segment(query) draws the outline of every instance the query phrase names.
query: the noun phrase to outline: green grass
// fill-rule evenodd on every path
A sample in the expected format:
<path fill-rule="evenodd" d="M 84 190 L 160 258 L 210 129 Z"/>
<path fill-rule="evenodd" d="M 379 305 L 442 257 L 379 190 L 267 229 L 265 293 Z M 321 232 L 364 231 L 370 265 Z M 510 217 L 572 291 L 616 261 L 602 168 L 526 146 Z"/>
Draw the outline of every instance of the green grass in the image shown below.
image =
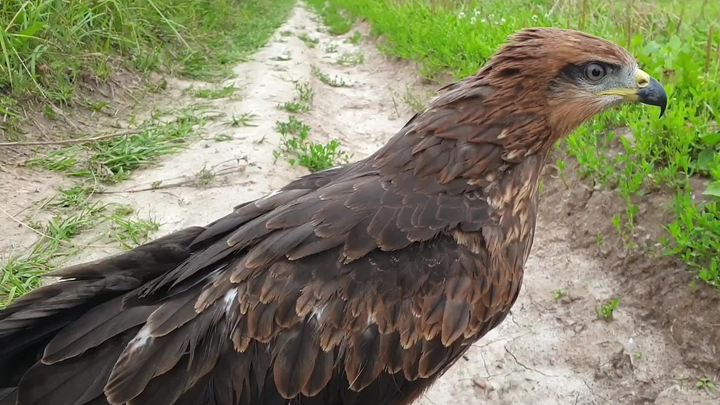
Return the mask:
<path fill-rule="evenodd" d="M 229 124 L 232 127 L 254 127 L 258 126 L 252 122 L 257 116 L 256 114 L 247 112 L 242 114 L 238 116 L 233 115 L 232 119 Z"/>
<path fill-rule="evenodd" d="M 359 31 L 355 31 L 352 37 L 348 38 L 346 41 L 354 45 L 357 45 L 361 43 L 363 38 L 362 35 Z"/>
<path fill-rule="evenodd" d="M 714 391 L 718 390 L 716 385 L 711 379 L 707 378 L 702 378 L 697 381 L 695 385 L 696 389 L 702 389 L 710 391 Z"/>
<path fill-rule="evenodd" d="M 342 9 L 332 2 L 327 2 L 324 0 L 306 0 L 321 16 L 325 25 L 328 27 L 328 32 L 333 35 L 341 35 L 347 33 L 353 26 L 352 16 L 347 9 Z"/>
<path fill-rule="evenodd" d="M 607 321 L 612 321 L 613 319 L 614 312 L 619 305 L 619 298 L 615 298 L 610 301 L 605 303 L 600 306 L 595 308 L 596 314 L 598 319 L 601 319 Z"/>
<path fill-rule="evenodd" d="M 353 87 L 349 83 L 345 82 L 345 80 L 339 76 L 331 77 L 323 72 L 318 68 L 316 66 L 312 66 L 311 70 L 313 75 L 318 78 L 321 82 L 329 86 L 338 88 L 343 87 Z"/>
<path fill-rule="evenodd" d="M 214 181 L 216 177 L 216 173 L 211 169 L 204 167 L 195 175 L 198 184 L 202 186 L 206 186 L 210 184 Z"/>
<path fill-rule="evenodd" d="M 50 207 L 71 208 L 81 206 L 86 203 L 95 190 L 95 187 L 91 185 L 79 185 L 79 184 L 67 189 L 61 189 L 55 199 L 55 201 L 49 203 Z"/>
<path fill-rule="evenodd" d="M 46 251 L 45 249 L 39 249 L 33 251 L 30 255 L 9 260 L 6 264 L 2 266 L 2 272 L 0 275 L 0 308 L 4 308 L 8 304 L 15 298 L 28 292 L 39 285 L 41 275 L 51 270 L 49 263 L 53 256 L 53 252 Z"/>
<path fill-rule="evenodd" d="M 6 258 L 0 268 L 0 308 L 11 302 L 16 297 L 22 295 L 39 285 L 41 275 L 55 268 L 54 266 L 81 249 L 74 245 L 70 241 L 84 231 L 92 227 L 95 218 L 103 211 L 104 207 L 81 200 L 71 203 L 66 200 L 67 196 L 78 194 L 78 189 L 62 190 L 57 205 L 65 209 L 48 220 L 44 225 L 36 224 L 30 224 L 41 236 L 27 255 L 17 255 Z"/>
<path fill-rule="evenodd" d="M 294 81 L 294 86 L 296 95 L 293 101 L 286 102 L 278 106 L 279 108 L 291 113 L 304 113 L 312 110 L 312 105 L 314 97 L 314 92 L 309 82 Z"/>
<path fill-rule="evenodd" d="M 336 63 L 343 66 L 354 66 L 359 65 L 364 63 L 364 55 L 361 51 L 357 51 L 352 53 L 345 53 L 339 57 Z"/>
<path fill-rule="evenodd" d="M 424 110 L 434 95 L 435 94 L 430 92 L 425 94 L 421 93 L 419 94 L 413 91 L 409 85 L 407 85 L 404 93 L 400 94 L 395 91 L 391 92 L 393 98 L 393 102 L 397 104 L 396 98 L 401 100 L 405 104 L 414 112 L 419 112 Z"/>
<path fill-rule="evenodd" d="M 137 217 L 131 217 L 134 212 L 133 207 L 121 206 L 114 210 L 112 214 L 106 219 L 110 219 L 110 234 L 119 244 L 123 249 L 128 250 L 135 248 L 145 242 L 148 238 L 150 233 L 159 229 L 159 223 L 151 219 L 148 220 Z"/>
<path fill-rule="evenodd" d="M 315 48 L 319 43 L 319 39 L 310 37 L 307 33 L 304 32 L 300 34 L 299 33 L 298 38 L 301 40 L 310 48 Z"/>
<path fill-rule="evenodd" d="M 310 141 L 310 134 L 311 128 L 297 119 L 296 117 L 290 116 L 287 122 L 277 122 L 276 129 L 281 134 L 282 138 L 281 144 L 278 150 L 274 151 L 274 155 L 275 159 L 284 158 L 292 165 L 298 164 L 306 167 L 313 172 L 330 168 L 343 163 L 347 163 L 350 157 L 346 152 L 340 149 L 340 141 L 333 139 L 328 144 L 323 144 Z"/>
<path fill-rule="evenodd" d="M 233 85 L 229 85 L 221 88 L 211 89 L 198 89 L 191 87 L 185 90 L 184 93 L 190 95 L 194 97 L 206 99 L 216 99 L 227 98 L 231 96 L 236 93 L 239 89 Z"/>
<path fill-rule="evenodd" d="M 67 189 L 61 189 L 47 204 L 54 214 L 45 224 L 31 223 L 31 226 L 40 236 L 38 241 L 24 254 L 15 254 L 5 258 L 0 266 L 0 308 L 10 303 L 13 299 L 26 293 L 40 285 L 41 275 L 65 264 L 67 260 L 83 250 L 86 246 L 73 244 L 73 239 L 92 228 L 103 225 L 108 226 L 107 235 L 112 243 L 126 250 L 136 247 L 148 240 L 150 233 L 159 229 L 159 224 L 153 220 L 138 218 L 131 207 L 104 205 L 90 200 L 95 190 L 94 186 L 79 184 Z"/>
<path fill-rule="evenodd" d="M 613 221 L 629 248 L 648 249 L 632 238 L 638 212 L 637 199 L 652 191 L 663 190 L 676 195 L 673 210 L 676 219 L 667 225 L 667 238 L 662 239 L 664 253 L 681 257 L 702 281 L 720 287 L 719 259 L 720 255 L 720 134 L 716 124 L 720 119 L 720 27 L 711 25 L 720 20 L 720 3 L 705 0 L 637 2 L 628 0 L 557 2 L 550 0 L 493 0 L 458 2 L 435 0 L 329 0 L 333 11 L 323 10 L 324 1 L 310 0 L 327 23 L 341 10 L 348 10 L 347 16 L 364 17 L 372 23 L 372 35 L 385 37 L 380 48 L 383 52 L 418 62 L 421 74 L 429 78 L 449 72 L 456 80 L 476 72 L 506 39 L 508 35 L 526 26 L 551 26 L 578 29 L 604 37 L 627 48 L 638 60 L 641 67 L 664 84 L 671 100 L 665 117 L 659 119 L 655 109 L 632 105 L 605 113 L 580 128 L 557 146 L 579 161 L 581 173 L 599 184 L 616 190 L 627 202 L 625 210 L 607 221 Z M 704 202 L 689 198 L 691 176 L 703 179 L 707 185 L 702 190 L 710 201 Z M 621 136 L 619 129 L 627 125 L 633 136 Z M 608 153 L 617 143 L 621 153 Z M 549 14 L 554 3 L 560 4 Z"/>
<path fill-rule="evenodd" d="M 3 122 L 6 130 L 8 118 L 20 119 L 23 103 L 30 99 L 61 106 L 78 100 L 80 84 L 110 81 L 115 70 L 126 69 L 143 73 L 155 71 L 204 80 L 217 80 L 232 75 L 232 66 L 263 45 L 287 16 L 296 0 L 47 0 L 3 0 L 0 4 L 0 95 L 0 115 L 5 115 Z"/>
<path fill-rule="evenodd" d="M 56 150 L 45 156 L 32 158 L 25 163 L 29 166 L 39 166 L 48 170 L 62 172 L 70 176 L 98 180 L 104 183 L 116 183 L 127 179 L 133 170 L 154 164 L 160 156 L 179 152 L 204 124 L 209 119 L 217 118 L 203 113 L 202 107 L 192 107 L 179 111 L 179 116 L 167 122 L 161 120 L 165 114 L 160 114 L 138 125 L 140 133 L 107 140 L 90 142 Z"/>

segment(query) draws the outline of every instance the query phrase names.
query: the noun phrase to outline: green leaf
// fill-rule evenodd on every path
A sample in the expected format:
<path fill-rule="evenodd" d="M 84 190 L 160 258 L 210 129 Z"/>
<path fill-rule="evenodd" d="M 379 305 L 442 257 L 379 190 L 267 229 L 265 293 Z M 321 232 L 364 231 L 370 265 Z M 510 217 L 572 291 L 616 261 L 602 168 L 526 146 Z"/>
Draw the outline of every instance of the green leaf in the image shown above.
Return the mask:
<path fill-rule="evenodd" d="M 710 165 L 715 159 L 715 151 L 711 149 L 705 149 L 699 153 L 697 163 L 698 168 L 702 170 L 708 170 Z"/>
<path fill-rule="evenodd" d="M 642 43 L 644 38 L 643 37 L 641 34 L 637 34 L 632 38 L 631 45 L 634 48 L 640 46 Z"/>
<path fill-rule="evenodd" d="M 22 118 L 22 117 L 12 112 L 1 107 L 0 108 L 0 114 L 5 114 L 10 115 L 17 118 Z"/>
<path fill-rule="evenodd" d="M 712 133 L 704 134 L 700 136 L 701 140 L 703 141 L 710 146 L 714 146 L 720 143 L 720 132 L 718 133 Z"/>
<path fill-rule="evenodd" d="M 45 24 L 44 22 L 36 22 L 29 27 L 19 33 L 20 36 L 30 37 L 32 36 L 43 28 L 44 28 Z"/>
<path fill-rule="evenodd" d="M 35 22 L 35 23 L 21 32 L 17 34 L 9 34 L 12 38 L 12 45 L 16 48 L 20 48 L 27 43 L 29 39 L 35 38 L 34 34 L 41 30 L 45 25 L 45 23 L 39 22 Z"/>
<path fill-rule="evenodd" d="M 715 181 L 709 184 L 707 188 L 703 193 L 703 195 L 709 195 L 720 198 L 720 179 L 719 181 Z"/>
<path fill-rule="evenodd" d="M 674 51 L 679 51 L 682 46 L 682 42 L 680 38 L 676 35 L 673 35 L 669 42 L 668 41 L 668 46 Z"/>
<path fill-rule="evenodd" d="M 661 45 L 654 41 L 650 41 L 652 42 L 647 43 L 642 52 L 644 54 L 651 55 L 662 48 Z"/>

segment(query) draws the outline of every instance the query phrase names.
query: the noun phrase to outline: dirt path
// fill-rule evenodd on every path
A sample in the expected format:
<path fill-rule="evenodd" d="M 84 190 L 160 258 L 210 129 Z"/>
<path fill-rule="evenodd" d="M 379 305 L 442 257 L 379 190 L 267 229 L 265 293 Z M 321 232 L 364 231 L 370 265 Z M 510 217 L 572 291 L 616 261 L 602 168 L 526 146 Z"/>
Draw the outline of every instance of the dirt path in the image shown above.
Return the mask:
<path fill-rule="evenodd" d="M 219 122 L 207 128 L 208 132 L 228 134 L 234 138 L 229 142 L 201 141 L 179 155 L 168 157 L 156 168 L 140 171 L 130 179 L 111 189 L 104 202 L 118 202 L 136 207 L 141 217 L 152 217 L 162 224 L 154 238 L 187 226 L 212 222 L 243 201 L 260 197 L 307 172 L 272 156 L 281 139 L 274 127 L 277 120 L 287 120 L 289 114 L 275 107 L 294 98 L 293 80 L 309 81 L 315 93 L 313 110 L 298 117 L 312 127 L 311 138 L 322 143 L 336 137 L 358 160 L 380 147 L 413 113 L 401 99 L 407 84 L 425 92 L 410 64 L 389 60 L 366 41 L 356 46 L 347 41 L 355 32 L 337 37 L 325 33 L 314 14 L 300 4 L 266 47 L 253 56 L 253 60 L 236 67 L 236 86 L 244 88 L 241 100 L 216 100 L 213 105 L 228 116 L 255 113 L 254 126 L 233 128 Z M 508 319 L 480 342 L 419 401 L 419 405 L 461 404 L 663 404 L 717 404 L 717 394 L 694 388 L 699 376 L 684 367 L 677 348 L 661 327 L 645 323 L 637 313 L 626 309 L 623 297 L 611 323 L 596 319 L 595 307 L 614 298 L 621 287 L 600 261 L 583 251 L 574 250 L 568 241 L 572 231 L 554 218 L 553 210 L 541 209 L 537 237 L 528 265 L 521 296 Z M 153 189 L 153 185 L 166 185 L 193 178 L 204 169 L 211 168 L 215 175 L 208 187 L 187 186 Z M 46 194 L 58 179 L 52 175 L 20 187 L 36 198 Z M 330 77 L 339 76 L 352 87 L 329 87 L 312 74 L 313 65 Z M 364 56 L 364 63 L 353 66 L 337 65 L 338 58 L 359 52 Z M 73 261 L 84 261 L 114 252 L 115 248 L 90 249 Z M 169 97 L 183 97 L 182 91 L 194 83 L 173 80 Z M 312 48 L 297 37 L 303 33 L 320 41 Z M 0 228 L 9 232 L 18 225 L 2 219 Z M 569 295 L 556 300 L 553 291 L 563 287 Z M 8 239 L 3 238 L 3 250 L 8 250 Z M 29 196 L 22 194 L 15 201 Z"/>

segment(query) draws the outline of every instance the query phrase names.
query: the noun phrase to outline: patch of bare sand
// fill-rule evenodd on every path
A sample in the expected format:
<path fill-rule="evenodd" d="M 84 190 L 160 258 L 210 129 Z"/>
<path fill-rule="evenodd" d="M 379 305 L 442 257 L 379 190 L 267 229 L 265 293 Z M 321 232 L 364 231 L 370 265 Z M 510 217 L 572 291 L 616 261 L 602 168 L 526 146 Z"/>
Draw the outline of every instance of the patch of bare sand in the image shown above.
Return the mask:
<path fill-rule="evenodd" d="M 71 183 L 61 175 L 34 168 L 6 167 L 0 173 L 0 226 L 0 262 L 24 252 L 39 240 L 40 236 L 31 229 L 28 224 L 48 219 L 48 214 L 43 211 L 43 202 L 55 195 L 57 188 Z"/>
<path fill-rule="evenodd" d="M 410 64 L 390 60 L 369 44 L 353 45 L 345 41 L 353 32 L 335 38 L 325 33 L 314 14 L 300 4 L 266 47 L 254 55 L 253 60 L 236 67 L 237 85 L 245 88 L 243 100 L 217 100 L 214 106 L 229 116 L 254 113 L 256 127 L 232 128 L 218 122 L 207 131 L 232 135 L 232 142 L 201 141 L 181 154 L 167 158 L 158 167 L 137 173 L 132 179 L 114 187 L 104 200 L 133 205 L 143 217 L 152 217 L 163 224 L 153 238 L 187 226 L 208 223 L 226 214 L 237 204 L 260 197 L 307 172 L 303 167 L 292 167 L 282 160 L 274 161 L 273 153 L 281 139 L 274 127 L 277 120 L 286 120 L 289 115 L 275 107 L 294 98 L 293 80 L 310 81 L 316 94 L 312 111 L 299 118 L 313 128 L 311 138 L 322 143 L 337 137 L 357 160 L 378 149 L 413 113 L 395 96 L 409 86 L 419 86 L 420 81 Z M 661 327 L 644 322 L 622 298 L 612 322 L 597 321 L 594 308 L 616 296 L 621 287 L 599 259 L 571 246 L 571 230 L 553 217 L 553 211 L 542 208 L 538 224 L 537 238 L 529 261 L 520 299 L 505 322 L 479 342 L 418 401 L 418 405 L 461 404 L 659 404 L 716 404 L 717 394 L 693 388 L 699 376 L 683 366 L 678 349 Z M 152 189 L 152 184 L 168 184 L 193 178 L 204 168 L 228 172 L 217 176 L 208 187 L 188 186 Z M 327 86 L 312 75 L 312 65 L 331 77 L 338 76 L 353 87 L 337 88 Z M 344 53 L 362 53 L 366 62 L 356 66 L 341 66 L 335 63 Z M 115 249 L 90 250 L 74 261 L 83 261 L 109 254 Z M 312 49 L 296 37 L 303 31 L 320 42 Z M 172 81 L 176 97 L 192 82 Z M 553 298 L 553 290 L 564 287 L 570 295 L 560 301 Z M 292 59 L 285 61 L 273 60 L 288 53 Z M 327 45 L 337 46 L 337 52 L 327 53 Z M 292 36 L 280 35 L 289 30 Z"/>

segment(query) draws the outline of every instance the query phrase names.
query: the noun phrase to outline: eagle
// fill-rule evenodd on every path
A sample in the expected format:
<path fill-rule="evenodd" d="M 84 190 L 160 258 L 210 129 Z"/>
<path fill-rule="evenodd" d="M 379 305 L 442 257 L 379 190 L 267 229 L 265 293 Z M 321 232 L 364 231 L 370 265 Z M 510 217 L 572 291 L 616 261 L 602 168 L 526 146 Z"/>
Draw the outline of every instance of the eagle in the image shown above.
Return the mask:
<path fill-rule="evenodd" d="M 123 253 L 50 272 L 61 281 L 34 290 L 0 311 L 0 405 L 402 405 L 412 403 L 477 341 L 503 321 L 517 299 L 534 238 L 541 171 L 554 144 L 596 114 L 629 101 L 667 108 L 667 95 L 661 84 L 642 70 L 627 50 L 602 38 L 569 29 L 530 28 L 515 32 L 475 74 L 440 88 L 427 108 L 413 116 L 384 146 L 363 160 L 307 175 L 260 199 L 245 202 L 210 224 L 182 229 Z"/>

